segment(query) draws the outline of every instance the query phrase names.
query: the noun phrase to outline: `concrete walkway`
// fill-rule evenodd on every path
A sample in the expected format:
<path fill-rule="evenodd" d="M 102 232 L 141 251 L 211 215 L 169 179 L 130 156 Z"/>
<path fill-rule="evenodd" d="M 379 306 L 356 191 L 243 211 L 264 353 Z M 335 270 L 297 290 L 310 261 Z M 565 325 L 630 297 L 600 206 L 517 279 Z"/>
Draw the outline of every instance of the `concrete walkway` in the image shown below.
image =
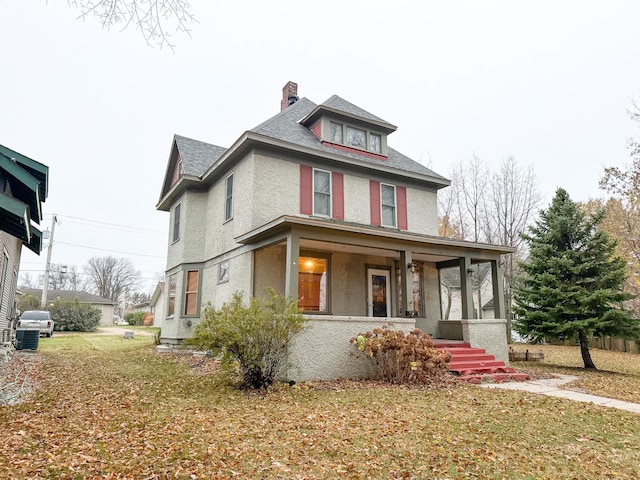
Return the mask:
<path fill-rule="evenodd" d="M 495 388 L 524 391 L 544 395 L 551 396 L 609 407 L 615 408 L 640 414 L 640 404 L 633 403 L 579 392 L 570 390 L 564 390 L 560 389 L 561 385 L 577 380 L 578 377 L 566 375 L 556 375 L 560 378 L 534 380 L 522 382 L 490 383 L 480 385 L 485 388 Z"/>

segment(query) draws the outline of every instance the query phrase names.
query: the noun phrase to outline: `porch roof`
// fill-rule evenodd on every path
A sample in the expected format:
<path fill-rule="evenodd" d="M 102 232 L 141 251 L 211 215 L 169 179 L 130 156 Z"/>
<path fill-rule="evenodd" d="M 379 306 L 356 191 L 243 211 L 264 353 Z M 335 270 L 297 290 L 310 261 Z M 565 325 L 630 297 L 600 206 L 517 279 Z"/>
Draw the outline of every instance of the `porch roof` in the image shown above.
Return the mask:
<path fill-rule="evenodd" d="M 465 256 L 488 260 L 497 258 L 502 254 L 514 253 L 516 249 L 512 247 L 465 241 L 402 231 L 391 228 L 365 225 L 328 219 L 311 218 L 291 216 L 282 216 L 235 238 L 238 243 L 249 245 L 264 243 L 270 243 L 284 237 L 292 231 L 297 232 L 301 238 L 346 244 L 371 248 L 378 248 L 386 250 L 400 250 L 407 249 L 422 252 L 434 256 L 433 261 L 443 261 L 447 259 Z"/>

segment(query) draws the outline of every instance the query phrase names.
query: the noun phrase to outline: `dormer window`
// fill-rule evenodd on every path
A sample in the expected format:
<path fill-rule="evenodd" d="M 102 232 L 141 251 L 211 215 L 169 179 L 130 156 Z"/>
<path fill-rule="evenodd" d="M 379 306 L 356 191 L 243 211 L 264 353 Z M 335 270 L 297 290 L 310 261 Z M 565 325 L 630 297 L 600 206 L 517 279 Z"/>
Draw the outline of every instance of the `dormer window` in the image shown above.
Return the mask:
<path fill-rule="evenodd" d="M 362 149 L 366 149 L 366 131 L 348 126 L 347 125 L 346 132 L 346 145 L 351 146 Z"/>
<path fill-rule="evenodd" d="M 366 129 L 344 124 L 339 122 L 332 121 L 328 121 L 329 129 L 329 135 L 325 135 L 325 140 L 336 145 L 341 145 L 382 155 L 386 155 L 386 136 Z"/>
<path fill-rule="evenodd" d="M 330 127 L 331 131 L 330 134 L 331 142 L 339 144 L 343 144 L 343 125 L 340 123 L 330 122 Z"/>
<path fill-rule="evenodd" d="M 376 153 L 381 153 L 381 136 L 377 134 L 371 133 L 370 132 L 369 139 L 369 150 Z"/>

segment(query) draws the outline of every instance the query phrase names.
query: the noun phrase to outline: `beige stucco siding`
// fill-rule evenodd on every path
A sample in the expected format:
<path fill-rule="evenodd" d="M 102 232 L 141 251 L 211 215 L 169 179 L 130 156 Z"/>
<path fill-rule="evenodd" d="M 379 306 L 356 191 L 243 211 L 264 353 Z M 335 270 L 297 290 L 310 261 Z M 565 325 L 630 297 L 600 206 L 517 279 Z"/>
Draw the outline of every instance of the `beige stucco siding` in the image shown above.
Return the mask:
<path fill-rule="evenodd" d="M 317 315 L 307 317 L 308 322 L 305 329 L 293 338 L 290 356 L 292 366 L 288 373 L 288 378 L 297 381 L 301 381 L 344 378 L 370 378 L 373 372 L 373 362 L 366 355 L 360 354 L 354 346 L 350 343 L 350 339 L 360 334 L 388 324 L 388 320 L 362 317 L 338 316 L 329 317 Z M 412 330 L 415 325 L 414 318 L 392 319 L 392 328 L 406 333 Z"/>
<path fill-rule="evenodd" d="M 408 230 L 411 232 L 430 235 L 437 235 L 438 231 L 437 210 L 437 197 L 435 192 L 426 191 L 410 187 L 407 187 L 407 204 Z"/>
<path fill-rule="evenodd" d="M 200 261 L 205 254 L 204 248 L 206 236 L 206 209 L 207 193 L 191 191 L 187 191 L 172 205 L 171 209 L 169 233 L 169 243 L 167 259 L 167 271 L 183 263 Z M 173 234 L 175 207 L 180 204 L 180 237 L 176 242 L 172 242 Z"/>
<path fill-rule="evenodd" d="M 285 278 L 286 246 L 282 245 L 277 245 L 257 250 L 254 253 L 254 261 L 255 265 L 253 294 L 257 297 L 262 296 L 268 288 L 273 288 L 278 294 L 284 294 L 285 288 Z"/>
<path fill-rule="evenodd" d="M 344 205 L 345 221 L 366 224 L 370 224 L 370 179 L 366 177 L 357 176 L 349 174 L 344 174 Z"/>
<path fill-rule="evenodd" d="M 300 165 L 274 156 L 269 156 L 263 153 L 255 153 L 254 158 L 255 166 L 253 182 L 253 207 L 251 219 L 251 227 L 255 228 L 283 215 L 299 215 L 300 209 Z"/>

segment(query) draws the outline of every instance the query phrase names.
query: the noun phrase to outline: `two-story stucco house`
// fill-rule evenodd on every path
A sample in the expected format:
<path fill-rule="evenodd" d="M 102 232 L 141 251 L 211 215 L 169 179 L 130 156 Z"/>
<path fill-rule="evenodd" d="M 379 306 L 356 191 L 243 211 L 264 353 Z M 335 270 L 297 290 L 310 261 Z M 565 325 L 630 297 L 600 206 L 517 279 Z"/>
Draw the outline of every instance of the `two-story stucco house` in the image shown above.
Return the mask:
<path fill-rule="evenodd" d="M 226 148 L 175 135 L 157 208 L 171 213 L 165 292 L 166 308 L 162 324 L 161 342 L 173 345 L 190 336 L 208 302 L 219 308 L 236 290 L 259 297 L 268 287 L 293 298 L 310 321 L 310 328 L 297 339 L 293 354 L 297 379 L 358 376 L 358 369 L 351 360 L 349 339 L 356 334 L 390 322 L 405 330 L 417 327 L 437 337 L 464 339 L 506 361 L 507 353 L 500 255 L 511 252 L 509 248 L 437 237 L 437 190 L 450 185 L 448 180 L 390 147 L 389 139 L 396 126 L 334 95 L 319 105 L 297 95 L 297 84 L 290 82 L 284 87 L 280 113 L 242 134 L 231 147 Z M 474 263 L 490 264 L 496 320 L 475 320 L 470 272 Z M 457 268 L 462 278 L 460 319 L 442 321 L 439 271 L 449 268 Z"/>
<path fill-rule="evenodd" d="M 39 255 L 42 247 L 42 233 L 32 223 L 39 224 L 42 220 L 42 212 L 41 203 L 45 201 L 48 193 L 48 167 L 11 149 L 0 145 L 0 332 L 2 336 L 2 343 L 11 342 L 13 335 L 13 326 L 16 319 L 15 298 L 19 266 L 23 245 Z"/>

